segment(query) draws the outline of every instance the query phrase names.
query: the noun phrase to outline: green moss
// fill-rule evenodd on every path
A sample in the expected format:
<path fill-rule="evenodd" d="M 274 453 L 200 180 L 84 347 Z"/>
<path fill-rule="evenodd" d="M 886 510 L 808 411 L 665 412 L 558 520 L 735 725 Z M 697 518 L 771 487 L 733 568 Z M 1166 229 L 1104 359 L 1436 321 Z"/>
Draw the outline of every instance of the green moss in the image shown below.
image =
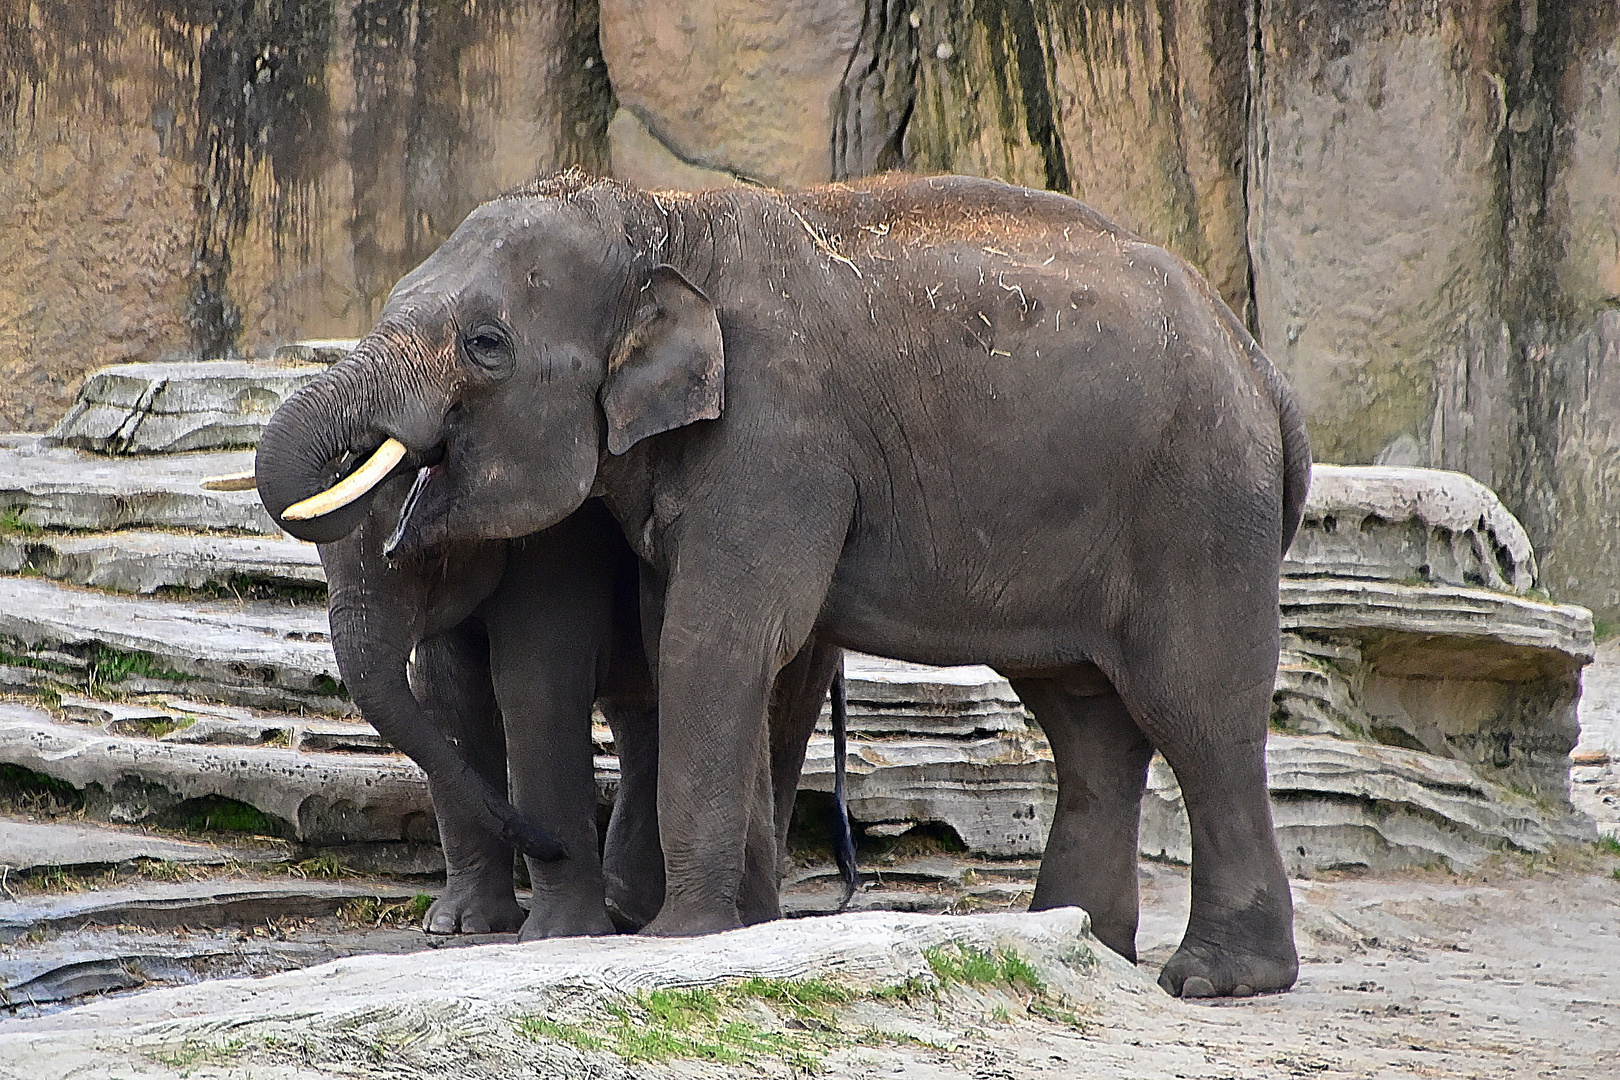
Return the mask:
<path fill-rule="evenodd" d="M 1596 618 L 1593 625 L 1594 640 L 1600 644 L 1620 634 L 1620 624 L 1612 621 Z"/>
<path fill-rule="evenodd" d="M 1620 836 L 1612 834 L 1601 834 L 1597 840 L 1596 845 L 1600 853 L 1615 856 L 1620 856 Z"/>
<path fill-rule="evenodd" d="M 218 795 L 210 795 L 184 801 L 164 815 L 164 825 L 189 831 L 226 832 L 265 836 L 288 836 L 292 830 L 286 824 L 248 804 Z"/>
<path fill-rule="evenodd" d="M 92 686 L 117 684 L 132 676 L 156 680 L 182 682 L 195 680 L 195 676 L 160 666 L 152 654 L 140 651 L 126 651 L 98 644 L 89 660 L 89 681 Z"/>
<path fill-rule="evenodd" d="M 6 639 L 0 645 L 0 664 L 19 667 L 67 676 L 78 676 L 83 669 L 32 655 L 24 645 L 12 639 Z"/>
<path fill-rule="evenodd" d="M 340 682 L 324 674 L 319 674 L 312 679 L 311 686 L 316 692 L 325 696 L 336 697 L 344 700 L 348 700 L 348 693 L 345 686 Z"/>

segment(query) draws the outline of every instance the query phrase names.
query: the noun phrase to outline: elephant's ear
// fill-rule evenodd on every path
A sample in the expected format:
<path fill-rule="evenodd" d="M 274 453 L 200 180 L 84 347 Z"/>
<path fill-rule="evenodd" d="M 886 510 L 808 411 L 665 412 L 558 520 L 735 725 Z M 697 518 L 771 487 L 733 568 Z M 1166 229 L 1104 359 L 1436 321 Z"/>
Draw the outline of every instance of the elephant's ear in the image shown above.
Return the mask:
<path fill-rule="evenodd" d="M 608 426 L 608 448 L 613 455 L 620 455 L 645 438 L 701 420 L 720 417 L 724 393 L 724 366 L 722 334 L 714 304 L 672 266 L 660 265 L 653 271 L 647 289 L 650 302 L 648 311 L 615 347 L 601 399 Z"/>

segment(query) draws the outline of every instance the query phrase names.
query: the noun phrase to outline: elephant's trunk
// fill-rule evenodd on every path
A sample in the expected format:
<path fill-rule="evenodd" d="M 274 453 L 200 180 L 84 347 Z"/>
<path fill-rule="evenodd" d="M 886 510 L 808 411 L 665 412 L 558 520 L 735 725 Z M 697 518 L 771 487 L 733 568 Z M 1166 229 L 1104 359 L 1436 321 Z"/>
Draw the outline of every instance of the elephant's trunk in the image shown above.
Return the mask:
<path fill-rule="evenodd" d="M 528 821 L 487 780 L 476 772 L 421 706 L 409 686 L 407 667 L 413 618 L 380 602 L 381 591 L 363 575 L 353 588 L 333 593 L 330 604 L 331 637 L 339 668 L 356 706 L 387 742 L 416 762 L 432 780 L 436 793 L 455 793 L 460 799 L 456 813 L 501 838 L 525 855 L 547 862 L 566 858 L 566 849 L 554 835 Z"/>
<path fill-rule="evenodd" d="M 433 349 L 424 347 L 404 328 L 379 326 L 345 359 L 288 398 L 266 424 L 256 453 L 255 472 L 261 500 L 277 524 L 297 538 L 327 544 L 348 535 L 365 517 L 373 494 L 390 474 L 416 466 L 437 440 L 450 397 Z M 356 463 L 363 463 L 343 485 L 354 491 L 329 491 Z"/>

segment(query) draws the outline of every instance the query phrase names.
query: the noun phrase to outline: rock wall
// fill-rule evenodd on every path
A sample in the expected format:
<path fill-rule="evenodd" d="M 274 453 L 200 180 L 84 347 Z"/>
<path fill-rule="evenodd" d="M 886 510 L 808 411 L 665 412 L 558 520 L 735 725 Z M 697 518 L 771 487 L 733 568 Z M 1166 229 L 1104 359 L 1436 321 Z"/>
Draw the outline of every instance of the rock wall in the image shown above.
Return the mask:
<path fill-rule="evenodd" d="M 324 0 L 255 0 L 233 5 L 188 5 L 166 0 L 124 0 L 92 5 L 65 0 L 0 0 L 0 379 L 0 429 L 43 428 L 62 415 L 83 373 L 111 362 L 260 351 L 295 337 L 351 337 L 363 330 L 396 280 L 441 242 L 475 204 L 542 171 L 574 164 L 604 170 L 612 99 L 596 40 L 596 5 L 588 0 Z"/>
<path fill-rule="evenodd" d="M 92 8 L 62 0 L 0 1 L 0 369 L 15 389 L 0 402 L 0 425 L 44 428 L 66 407 L 76 377 L 103 362 L 258 348 L 278 339 L 359 334 L 393 281 L 440 240 L 476 201 L 537 171 L 576 162 L 654 187 L 806 183 L 896 169 L 976 173 L 1070 191 L 1199 266 L 1300 389 L 1321 460 L 1455 468 L 1491 486 L 1527 528 L 1551 592 L 1620 619 L 1620 429 L 1620 6 L 1604 0 L 940 0 L 254 0 L 216 18 L 164 0 L 125 0 Z"/>

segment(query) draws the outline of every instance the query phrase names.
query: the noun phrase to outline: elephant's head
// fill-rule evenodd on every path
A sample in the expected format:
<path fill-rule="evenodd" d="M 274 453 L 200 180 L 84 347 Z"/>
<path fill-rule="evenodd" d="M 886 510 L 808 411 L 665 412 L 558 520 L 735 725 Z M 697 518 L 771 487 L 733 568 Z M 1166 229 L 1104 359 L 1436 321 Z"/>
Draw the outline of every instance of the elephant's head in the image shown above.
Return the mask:
<path fill-rule="evenodd" d="M 262 501 L 280 525 L 297 537 L 326 543 L 347 534 L 364 516 L 371 496 L 386 477 L 415 469 L 419 482 L 402 515 L 398 546 L 415 551 L 446 541 L 524 536 L 562 520 L 590 495 L 602 451 L 618 454 L 651 435 L 720 414 L 723 392 L 721 332 L 714 306 L 696 286 L 652 254 L 667 228 L 657 202 L 572 174 L 477 208 L 437 252 L 395 286 L 376 325 L 351 355 L 290 398 L 270 420 L 259 447 L 256 468 Z"/>

